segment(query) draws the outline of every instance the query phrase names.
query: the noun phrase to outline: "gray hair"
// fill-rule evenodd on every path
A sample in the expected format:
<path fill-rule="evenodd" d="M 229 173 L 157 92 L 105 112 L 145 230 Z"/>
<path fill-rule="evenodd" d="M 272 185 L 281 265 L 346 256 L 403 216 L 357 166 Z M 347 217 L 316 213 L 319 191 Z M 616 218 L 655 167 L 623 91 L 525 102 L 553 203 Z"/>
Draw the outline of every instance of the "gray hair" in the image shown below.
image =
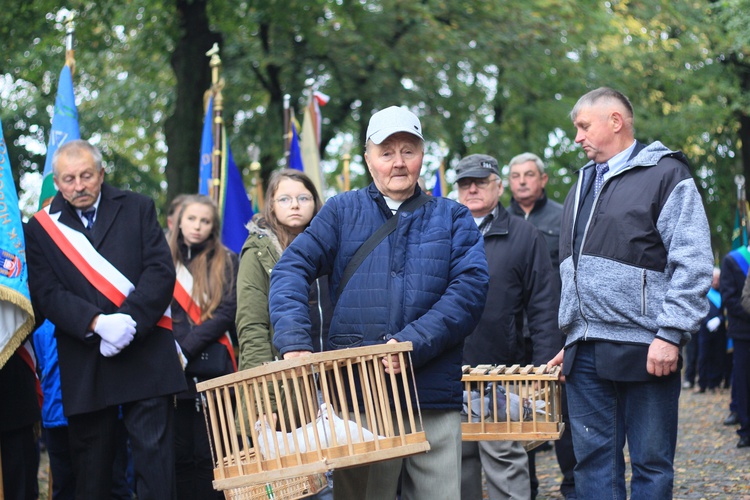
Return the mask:
<path fill-rule="evenodd" d="M 577 116 L 581 109 L 593 106 L 601 101 L 615 101 L 623 106 L 627 112 L 626 118 L 633 120 L 633 108 L 631 103 L 627 97 L 620 92 L 608 87 L 601 87 L 587 93 L 580 98 L 573 108 L 570 114 L 571 120 L 575 121 Z"/>
<path fill-rule="evenodd" d="M 101 171 L 103 167 L 102 159 L 102 155 L 98 148 L 92 145 L 87 141 L 80 139 L 76 139 L 63 143 L 55 152 L 52 158 L 52 163 L 53 175 L 56 175 L 59 158 L 63 155 L 70 155 L 74 157 L 80 157 L 82 152 L 87 151 L 92 155 L 97 171 Z"/>
<path fill-rule="evenodd" d="M 510 160 L 509 165 L 509 170 L 513 165 L 525 163 L 530 161 L 534 162 L 538 170 L 540 175 L 545 175 L 545 167 L 544 163 L 539 156 L 533 153 L 527 152 L 515 156 Z"/>

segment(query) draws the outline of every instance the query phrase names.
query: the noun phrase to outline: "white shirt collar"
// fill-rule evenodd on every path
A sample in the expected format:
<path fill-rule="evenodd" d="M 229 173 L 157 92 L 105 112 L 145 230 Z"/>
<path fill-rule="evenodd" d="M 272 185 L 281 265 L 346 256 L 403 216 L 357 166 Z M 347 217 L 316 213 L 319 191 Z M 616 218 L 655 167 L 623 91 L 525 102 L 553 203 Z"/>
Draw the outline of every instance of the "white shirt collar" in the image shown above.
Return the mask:
<path fill-rule="evenodd" d="M 95 210 L 93 221 L 96 221 L 98 214 L 98 207 L 100 203 L 101 197 L 101 192 L 100 192 L 94 204 L 85 211 L 93 209 Z M 83 210 L 76 208 L 76 212 L 79 217 L 85 226 L 87 225 L 87 219 L 82 216 Z"/>

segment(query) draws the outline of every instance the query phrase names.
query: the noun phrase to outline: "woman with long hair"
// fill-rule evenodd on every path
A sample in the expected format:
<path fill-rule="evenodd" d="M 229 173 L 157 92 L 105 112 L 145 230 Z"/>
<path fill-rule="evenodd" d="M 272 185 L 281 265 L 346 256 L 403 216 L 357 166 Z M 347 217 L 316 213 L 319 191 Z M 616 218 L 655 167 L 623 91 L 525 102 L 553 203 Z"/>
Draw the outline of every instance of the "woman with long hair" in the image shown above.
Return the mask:
<path fill-rule="evenodd" d="M 278 358 L 278 353 L 272 345 L 273 334 L 268 307 L 268 299 L 270 284 L 270 274 L 282 253 L 292 242 L 297 235 L 303 232 L 323 205 L 312 181 L 301 171 L 290 169 L 283 169 L 273 173 L 269 181 L 266 194 L 266 205 L 262 214 L 256 214 L 247 226 L 249 235 L 241 251 L 237 288 L 238 309 L 235 317 L 240 348 L 239 365 L 240 370 L 255 367 Z M 315 347 L 318 351 L 323 350 L 330 314 L 325 314 L 324 308 L 329 304 L 327 282 L 318 281 L 311 286 L 311 317 L 314 332 L 319 333 L 319 341 Z"/>
<path fill-rule="evenodd" d="M 228 335 L 233 328 L 236 309 L 236 272 L 238 267 L 237 256 L 222 244 L 220 222 L 217 206 L 209 197 L 201 195 L 188 195 L 183 201 L 169 237 L 169 243 L 177 275 L 177 281 L 172 305 L 173 333 L 187 361 L 186 372 L 188 391 L 178 394 L 175 412 L 175 429 L 177 497 L 183 499 L 223 498 L 223 494 L 212 489 L 213 463 L 202 407 L 194 385 L 197 381 L 222 375 L 236 370 L 234 355 Z"/>

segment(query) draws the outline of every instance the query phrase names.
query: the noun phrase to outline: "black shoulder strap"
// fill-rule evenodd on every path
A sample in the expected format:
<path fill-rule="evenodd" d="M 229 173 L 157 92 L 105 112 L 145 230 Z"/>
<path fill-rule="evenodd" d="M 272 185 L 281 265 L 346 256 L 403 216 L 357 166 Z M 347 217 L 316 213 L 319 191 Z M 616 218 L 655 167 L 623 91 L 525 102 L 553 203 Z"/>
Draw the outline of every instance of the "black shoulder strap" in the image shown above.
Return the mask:
<path fill-rule="evenodd" d="M 414 212 L 429 201 L 432 197 L 422 192 L 419 196 L 402 205 L 394 216 L 391 217 L 372 234 L 360 247 L 355 253 L 345 268 L 341 281 L 338 287 L 338 295 L 340 296 L 351 277 L 365 259 L 374 249 L 380 242 L 396 229 L 398 221 L 398 214 L 405 212 Z"/>

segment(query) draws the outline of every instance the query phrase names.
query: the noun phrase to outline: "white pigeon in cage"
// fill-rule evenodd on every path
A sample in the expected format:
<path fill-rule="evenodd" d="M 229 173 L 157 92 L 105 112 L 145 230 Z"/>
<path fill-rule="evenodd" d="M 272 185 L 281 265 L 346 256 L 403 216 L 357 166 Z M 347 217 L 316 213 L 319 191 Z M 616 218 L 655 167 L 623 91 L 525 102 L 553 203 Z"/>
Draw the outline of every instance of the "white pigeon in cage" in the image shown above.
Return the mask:
<path fill-rule="evenodd" d="M 258 447 L 263 458 L 267 460 L 275 458 L 280 455 L 294 454 L 296 450 L 295 443 L 295 435 L 300 453 L 317 450 L 315 435 L 316 430 L 322 448 L 327 448 L 334 445 L 331 435 L 328 408 L 327 404 L 322 402 L 316 420 L 296 429 L 292 432 L 285 434 L 280 431 L 274 431 L 276 425 L 269 424 L 264 414 L 262 418 L 265 422 L 265 429 L 260 419 L 254 424 L 258 437 Z M 352 444 L 353 443 L 375 440 L 373 433 L 363 427 L 360 433 L 355 422 L 345 421 L 332 412 L 333 420 L 333 430 L 335 434 L 337 445 L 347 444 L 346 428 L 348 424 Z M 305 433 L 309 444 L 305 442 Z"/>
<path fill-rule="evenodd" d="M 374 441 L 374 434 L 366 428 L 361 427 L 361 435 L 356 422 L 345 420 L 337 416 L 335 412 L 331 412 L 333 419 L 333 424 L 336 440 L 339 445 L 347 443 L 347 438 L 346 429 L 349 428 L 349 433 L 352 443 Z M 327 403 L 322 403 L 320 407 L 319 414 L 325 422 L 326 429 L 328 429 L 329 416 Z"/>

